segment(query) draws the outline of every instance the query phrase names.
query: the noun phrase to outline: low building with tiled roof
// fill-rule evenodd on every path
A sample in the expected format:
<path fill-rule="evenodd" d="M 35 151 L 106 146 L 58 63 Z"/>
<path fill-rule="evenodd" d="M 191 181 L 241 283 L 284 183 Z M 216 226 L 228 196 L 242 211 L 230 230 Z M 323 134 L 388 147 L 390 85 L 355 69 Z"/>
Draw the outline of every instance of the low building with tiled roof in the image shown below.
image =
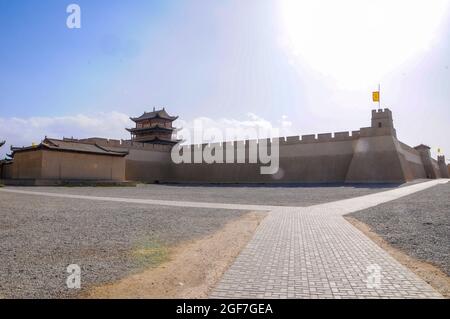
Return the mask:
<path fill-rule="evenodd" d="M 37 180 L 41 181 L 62 180 L 85 180 L 108 181 L 125 181 L 125 156 L 129 154 L 127 150 L 113 150 L 104 146 L 64 140 L 45 138 L 40 144 L 24 147 L 11 147 L 13 163 L 10 174 L 12 179 L 21 180 Z"/>
<path fill-rule="evenodd" d="M 41 150 L 43 149 L 52 151 L 73 152 L 95 154 L 100 155 L 121 156 L 125 156 L 129 153 L 126 151 L 114 151 L 105 147 L 99 145 L 82 143 L 73 141 L 62 140 L 56 139 L 46 138 L 39 144 L 26 147 L 11 147 L 13 158 L 16 153 L 29 151 L 32 150 Z"/>

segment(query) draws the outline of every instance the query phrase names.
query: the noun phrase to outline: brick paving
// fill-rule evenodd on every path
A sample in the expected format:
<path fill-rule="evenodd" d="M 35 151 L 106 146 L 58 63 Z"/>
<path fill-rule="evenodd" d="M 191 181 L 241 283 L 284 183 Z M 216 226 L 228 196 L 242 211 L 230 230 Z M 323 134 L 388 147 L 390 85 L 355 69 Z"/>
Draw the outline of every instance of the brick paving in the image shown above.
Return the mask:
<path fill-rule="evenodd" d="M 437 180 L 390 191 L 303 208 L 275 208 L 262 223 L 250 242 L 237 258 L 210 296 L 212 298 L 441 298 L 441 295 L 425 282 L 397 261 L 343 218 L 344 214 L 369 207 L 416 192 L 446 181 Z"/>
<path fill-rule="evenodd" d="M 345 214 L 377 205 L 448 181 L 440 179 L 354 198 L 306 207 L 292 207 L 174 201 L 61 194 L 17 190 L 3 187 L 0 191 L 45 196 L 74 198 L 81 199 L 175 206 L 271 211 L 258 228 L 254 236 L 222 278 L 211 294 L 210 298 L 441 298 L 440 294 L 416 275 L 398 262 L 343 218 Z"/>

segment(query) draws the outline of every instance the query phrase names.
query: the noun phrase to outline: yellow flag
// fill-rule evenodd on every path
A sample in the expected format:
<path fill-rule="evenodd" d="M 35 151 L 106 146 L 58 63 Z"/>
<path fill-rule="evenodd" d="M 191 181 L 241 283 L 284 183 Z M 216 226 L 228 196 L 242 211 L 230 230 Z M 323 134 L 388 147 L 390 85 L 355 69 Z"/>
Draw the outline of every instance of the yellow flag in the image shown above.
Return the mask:
<path fill-rule="evenodd" d="M 380 92 L 378 91 L 374 91 L 376 92 L 372 92 L 373 103 L 374 102 L 379 102 L 379 94 Z"/>
<path fill-rule="evenodd" d="M 440 154 L 441 153 L 441 149 L 439 148 L 438 147 L 437 152 Z"/>

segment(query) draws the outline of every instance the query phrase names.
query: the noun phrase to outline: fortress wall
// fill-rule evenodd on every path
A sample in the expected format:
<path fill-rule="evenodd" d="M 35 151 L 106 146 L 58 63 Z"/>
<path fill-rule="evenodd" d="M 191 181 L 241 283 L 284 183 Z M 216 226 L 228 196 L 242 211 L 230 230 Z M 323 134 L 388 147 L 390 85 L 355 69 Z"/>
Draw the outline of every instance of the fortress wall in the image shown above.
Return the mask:
<path fill-rule="evenodd" d="M 292 136 L 284 138 L 275 138 L 279 145 L 279 165 L 280 169 L 276 175 L 264 175 L 260 173 L 260 167 L 269 164 L 255 163 L 249 163 L 249 155 L 252 150 L 252 145 L 256 147 L 256 151 L 263 140 L 250 140 L 233 142 L 195 145 L 184 146 L 183 150 L 188 150 L 190 146 L 198 155 L 206 149 L 209 153 L 215 148 L 224 145 L 233 145 L 233 151 L 228 155 L 225 148 L 223 152 L 223 160 L 228 156 L 233 159 L 235 163 L 225 163 L 199 164 L 193 163 L 171 164 L 169 182 L 228 183 L 249 183 L 264 182 L 268 183 L 287 182 L 344 182 L 353 154 L 353 146 L 357 138 L 357 134 L 350 135 L 349 132 L 339 132 L 334 134 L 330 133 L 315 135 Z M 272 140 L 266 138 L 268 142 L 269 154 L 271 150 Z M 243 156 L 239 152 L 243 149 L 245 154 L 245 162 L 242 164 Z M 191 161 L 196 156 L 191 153 Z"/>
<path fill-rule="evenodd" d="M 407 181 L 406 162 L 400 157 L 399 152 L 400 147 L 395 137 L 391 135 L 379 136 L 362 137 L 356 142 L 353 156 L 345 182 L 383 182 L 402 183 Z"/>
<path fill-rule="evenodd" d="M 65 152 L 41 150 L 42 156 L 42 173 L 40 178 L 45 179 L 99 180 L 108 180 L 123 181 L 125 177 L 125 161 L 124 157 L 114 156 L 69 152 Z"/>
<path fill-rule="evenodd" d="M 221 158 L 225 161 L 228 155 L 234 163 L 191 163 L 173 164 L 170 155 L 170 146 L 140 143 L 127 140 L 111 140 L 99 138 L 77 140 L 84 143 L 91 143 L 106 147 L 112 150 L 128 150 L 130 154 L 126 158 L 126 171 L 125 175 L 127 180 L 150 182 L 160 181 L 165 182 L 233 183 L 278 182 L 343 182 L 352 158 L 353 150 L 353 145 L 359 136 L 360 131 L 325 133 L 267 139 L 238 141 L 184 146 L 183 150 L 192 147 L 191 160 L 193 162 L 196 155 L 203 155 L 204 150 L 210 151 L 223 149 Z M 250 152 L 258 151 L 258 145 L 266 141 L 270 152 L 272 141 L 279 143 L 280 171 L 274 175 L 263 175 L 260 171 L 261 166 L 269 166 L 269 164 L 249 162 Z M 229 154 L 222 148 L 227 145 L 233 145 L 233 151 Z"/>
<path fill-rule="evenodd" d="M 125 179 L 131 181 L 154 182 L 168 179 L 170 162 L 170 152 L 171 146 L 165 145 L 140 143 L 127 140 L 117 140 L 98 138 L 88 138 L 90 139 L 78 140 L 79 142 L 86 143 L 96 144 L 114 151 L 128 151 L 129 153 L 125 158 Z"/>
<path fill-rule="evenodd" d="M 7 174 L 3 174 L 3 178 L 39 180 L 40 179 L 66 179 L 79 180 L 83 179 L 90 180 L 124 180 L 125 174 L 125 161 L 123 157 L 82 153 L 36 149 L 28 151 L 20 152 L 15 153 L 13 163 L 8 165 L 11 171 Z"/>
<path fill-rule="evenodd" d="M 11 163 L 4 163 L 0 165 L 1 170 L 0 179 L 9 179 L 13 178 L 12 172 L 13 166 L 15 164 Z"/>
<path fill-rule="evenodd" d="M 379 136 L 383 136 L 390 135 L 395 136 L 395 131 L 393 128 L 389 127 L 380 127 L 382 128 L 374 127 L 366 127 L 360 129 L 360 136 L 363 137 Z"/>
<path fill-rule="evenodd" d="M 398 141 L 399 144 L 401 148 L 400 151 L 407 157 L 408 161 L 410 161 L 414 162 L 418 164 L 423 164 L 420 156 L 420 152 L 404 143 L 400 141 Z"/>
<path fill-rule="evenodd" d="M 14 159 L 11 170 L 11 174 L 13 179 L 30 179 L 41 178 L 42 172 L 42 152 L 38 150 L 26 152 L 19 152 L 15 154 Z"/>
<path fill-rule="evenodd" d="M 171 146 L 165 145 L 140 143 L 129 140 L 120 140 L 101 138 L 89 138 L 80 140 L 68 139 L 67 140 L 90 144 L 95 144 L 109 149 L 113 151 L 128 151 L 129 153 L 125 158 L 125 179 L 131 181 L 152 182 L 169 179 L 168 178 L 170 162 L 170 152 Z"/>
<path fill-rule="evenodd" d="M 441 172 L 439 166 L 438 162 L 435 159 L 431 158 L 431 160 L 432 168 L 436 177 L 434 178 L 442 178 Z"/>
<path fill-rule="evenodd" d="M 285 181 L 300 182 L 344 182 L 346 177 L 347 172 L 353 156 L 353 149 L 355 141 L 350 140 L 346 141 L 334 141 L 319 143 L 302 144 L 285 146 L 280 146 L 280 169 L 281 179 Z"/>
<path fill-rule="evenodd" d="M 424 169 L 426 174 L 426 178 L 432 178 L 430 179 L 440 178 L 439 169 L 436 160 L 434 164 L 433 161 L 434 161 L 431 157 L 429 149 L 419 146 L 415 148 L 421 147 L 418 150 L 420 154 Z"/>
<path fill-rule="evenodd" d="M 171 158 L 172 146 L 96 137 L 84 139 L 63 138 L 68 141 L 91 144 L 115 151 L 128 151 L 128 155 L 119 159 L 103 156 L 56 152 L 16 152 L 13 164 L 3 165 L 0 176 L 21 179 L 52 178 L 69 178 L 77 179 L 82 175 L 86 179 L 123 179 L 146 182 L 227 183 L 309 183 L 356 182 L 360 183 L 381 182 L 399 183 L 418 178 L 431 178 L 448 177 L 448 168 L 445 164 L 445 158 L 439 156 L 438 161 L 431 158 L 429 146 L 422 145 L 412 148 L 397 140 L 391 110 L 372 110 L 371 127 L 365 127 L 355 131 L 313 134 L 266 139 L 199 144 L 183 146 L 181 154 L 188 156 L 191 163 L 175 164 Z M 279 171 L 275 174 L 262 174 L 261 168 L 267 169 L 272 165 L 259 157 L 259 150 L 267 143 L 269 155 L 265 149 L 262 155 L 268 160 L 277 161 L 270 156 L 273 145 L 279 145 Z M 203 157 L 209 153 L 210 159 Z"/>
<path fill-rule="evenodd" d="M 125 175 L 127 180 L 135 181 L 152 182 L 167 180 L 169 173 L 169 169 L 171 161 L 169 152 L 164 152 L 153 150 L 131 148 L 128 155 L 125 157 L 126 165 Z"/>
<path fill-rule="evenodd" d="M 399 151 L 401 158 L 405 163 L 405 172 L 407 180 L 411 180 L 421 178 L 426 178 L 426 174 L 425 170 L 424 165 L 421 158 L 420 152 L 403 143 L 398 140 L 399 146 Z"/>
<path fill-rule="evenodd" d="M 445 163 L 445 156 L 443 155 L 438 155 L 438 159 L 437 162 L 439 169 L 441 179 L 442 178 L 449 178 L 448 168 L 446 164 Z"/>

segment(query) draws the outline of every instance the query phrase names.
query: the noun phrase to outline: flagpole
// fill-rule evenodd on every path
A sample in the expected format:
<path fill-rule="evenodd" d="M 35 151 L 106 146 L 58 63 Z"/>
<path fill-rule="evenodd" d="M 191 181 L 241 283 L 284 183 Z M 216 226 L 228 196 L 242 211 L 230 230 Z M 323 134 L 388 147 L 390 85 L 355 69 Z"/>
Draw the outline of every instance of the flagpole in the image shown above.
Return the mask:
<path fill-rule="evenodd" d="M 381 93 L 380 84 L 379 82 L 378 90 L 379 94 L 378 92 L 379 97 L 378 100 L 379 109 L 382 107 L 380 106 L 381 100 Z"/>

